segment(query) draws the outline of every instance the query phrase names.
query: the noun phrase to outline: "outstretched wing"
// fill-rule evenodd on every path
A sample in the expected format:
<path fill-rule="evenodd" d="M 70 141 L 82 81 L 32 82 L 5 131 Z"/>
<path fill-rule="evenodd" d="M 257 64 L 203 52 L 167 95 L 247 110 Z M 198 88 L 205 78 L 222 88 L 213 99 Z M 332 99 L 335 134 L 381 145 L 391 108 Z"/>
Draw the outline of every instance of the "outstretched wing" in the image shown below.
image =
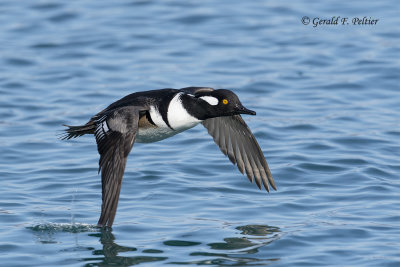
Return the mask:
<path fill-rule="evenodd" d="M 258 187 L 261 189 L 261 180 L 268 193 L 269 191 L 269 184 L 276 191 L 276 187 L 273 178 L 262 151 L 260 148 L 258 143 L 249 128 L 240 115 L 235 115 L 233 116 L 220 117 L 208 119 L 202 122 L 203 125 L 208 131 L 222 152 L 229 158 L 232 163 L 237 165 L 241 173 L 247 172 L 246 173 L 250 181 L 253 182 L 253 177 Z"/>
<path fill-rule="evenodd" d="M 101 215 L 98 222 L 98 226 L 106 226 L 111 227 L 115 218 L 120 192 L 122 180 L 127 159 L 135 140 L 138 129 L 139 113 L 139 108 L 134 106 L 129 106 L 112 110 L 104 114 L 99 118 L 94 117 L 96 124 L 95 134 L 99 155 L 100 153 L 99 168 L 99 173 L 101 170 L 102 182 L 102 206 Z"/>

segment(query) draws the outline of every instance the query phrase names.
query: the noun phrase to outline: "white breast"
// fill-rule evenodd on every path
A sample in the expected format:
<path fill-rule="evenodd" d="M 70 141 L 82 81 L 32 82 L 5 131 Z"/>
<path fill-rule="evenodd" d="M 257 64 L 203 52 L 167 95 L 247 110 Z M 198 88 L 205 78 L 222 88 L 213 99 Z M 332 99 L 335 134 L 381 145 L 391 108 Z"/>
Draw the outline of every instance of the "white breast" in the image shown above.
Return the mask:
<path fill-rule="evenodd" d="M 155 125 L 154 127 L 139 128 L 136 138 L 136 142 L 141 143 L 150 143 L 159 141 L 165 139 L 174 135 L 178 133 L 174 131 L 166 125 L 166 123 L 163 119 L 159 111 L 155 106 L 151 106 L 149 111 L 150 115 L 151 118 Z"/>
<path fill-rule="evenodd" d="M 175 96 L 171 101 L 168 108 L 168 121 L 171 127 L 176 130 L 179 131 L 183 131 L 187 129 L 191 128 L 198 124 L 201 121 L 194 117 L 189 114 L 184 107 L 182 103 L 181 97 L 183 93 L 179 93 L 175 95 Z"/>
<path fill-rule="evenodd" d="M 182 104 L 181 97 L 182 93 L 178 93 L 170 102 L 168 109 L 167 116 L 169 124 L 172 128 L 169 127 L 163 119 L 159 111 L 156 107 L 152 106 L 151 105 L 149 113 L 152 120 L 156 126 L 152 127 L 144 128 L 139 128 L 136 138 L 136 142 L 141 143 L 147 143 L 156 142 L 167 138 L 177 134 L 195 126 L 201 121 L 194 117 L 189 114 L 184 108 Z"/>

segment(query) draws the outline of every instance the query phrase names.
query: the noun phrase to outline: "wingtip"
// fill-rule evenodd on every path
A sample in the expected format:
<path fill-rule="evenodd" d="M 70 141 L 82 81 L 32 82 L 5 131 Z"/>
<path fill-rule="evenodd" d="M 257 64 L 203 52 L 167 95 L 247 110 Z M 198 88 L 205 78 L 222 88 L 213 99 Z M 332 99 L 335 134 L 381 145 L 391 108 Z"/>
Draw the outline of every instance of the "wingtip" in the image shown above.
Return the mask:
<path fill-rule="evenodd" d="M 264 187 L 268 193 L 270 192 L 268 184 L 265 184 L 264 182 Z"/>
<path fill-rule="evenodd" d="M 276 192 L 277 190 L 274 180 L 272 176 L 269 176 L 268 179 L 270 185 Z"/>
<path fill-rule="evenodd" d="M 255 179 L 254 179 L 259 189 L 261 190 L 261 181 L 255 177 Z"/>

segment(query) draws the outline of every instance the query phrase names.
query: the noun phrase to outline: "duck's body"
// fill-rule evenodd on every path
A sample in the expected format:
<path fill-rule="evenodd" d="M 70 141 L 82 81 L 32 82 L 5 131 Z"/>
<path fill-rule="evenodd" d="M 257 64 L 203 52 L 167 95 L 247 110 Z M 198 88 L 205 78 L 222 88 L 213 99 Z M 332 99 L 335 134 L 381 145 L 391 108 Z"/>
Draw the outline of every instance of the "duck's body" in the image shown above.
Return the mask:
<path fill-rule="evenodd" d="M 238 165 L 239 170 L 246 173 L 251 182 L 254 178 L 260 189 L 262 182 L 268 192 L 269 185 L 276 189 L 273 179 L 262 152 L 255 138 L 239 114 L 248 114 L 255 115 L 255 112 L 244 108 L 235 94 L 228 90 L 223 89 L 215 90 L 211 88 L 197 87 L 189 87 L 178 90 L 174 89 L 164 89 L 133 93 L 113 103 L 93 117 L 83 126 L 68 126 L 64 140 L 87 134 L 95 134 L 100 156 L 99 169 L 102 173 L 102 210 L 98 225 L 111 227 L 115 217 L 126 160 L 134 142 L 145 143 L 157 142 L 191 128 L 201 123 L 206 127 L 222 151 L 233 163 Z"/>

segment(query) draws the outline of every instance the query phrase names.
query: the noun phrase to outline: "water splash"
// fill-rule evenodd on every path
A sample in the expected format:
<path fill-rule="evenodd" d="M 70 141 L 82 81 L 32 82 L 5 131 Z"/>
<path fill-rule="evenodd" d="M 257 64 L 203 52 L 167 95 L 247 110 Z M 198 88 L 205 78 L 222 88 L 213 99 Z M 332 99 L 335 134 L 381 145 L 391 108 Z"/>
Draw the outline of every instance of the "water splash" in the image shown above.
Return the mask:
<path fill-rule="evenodd" d="M 27 227 L 27 229 L 31 230 L 35 232 L 48 233 L 54 233 L 63 232 L 72 233 L 93 232 L 98 232 L 100 228 L 96 225 L 92 224 L 76 223 L 45 223 Z"/>

